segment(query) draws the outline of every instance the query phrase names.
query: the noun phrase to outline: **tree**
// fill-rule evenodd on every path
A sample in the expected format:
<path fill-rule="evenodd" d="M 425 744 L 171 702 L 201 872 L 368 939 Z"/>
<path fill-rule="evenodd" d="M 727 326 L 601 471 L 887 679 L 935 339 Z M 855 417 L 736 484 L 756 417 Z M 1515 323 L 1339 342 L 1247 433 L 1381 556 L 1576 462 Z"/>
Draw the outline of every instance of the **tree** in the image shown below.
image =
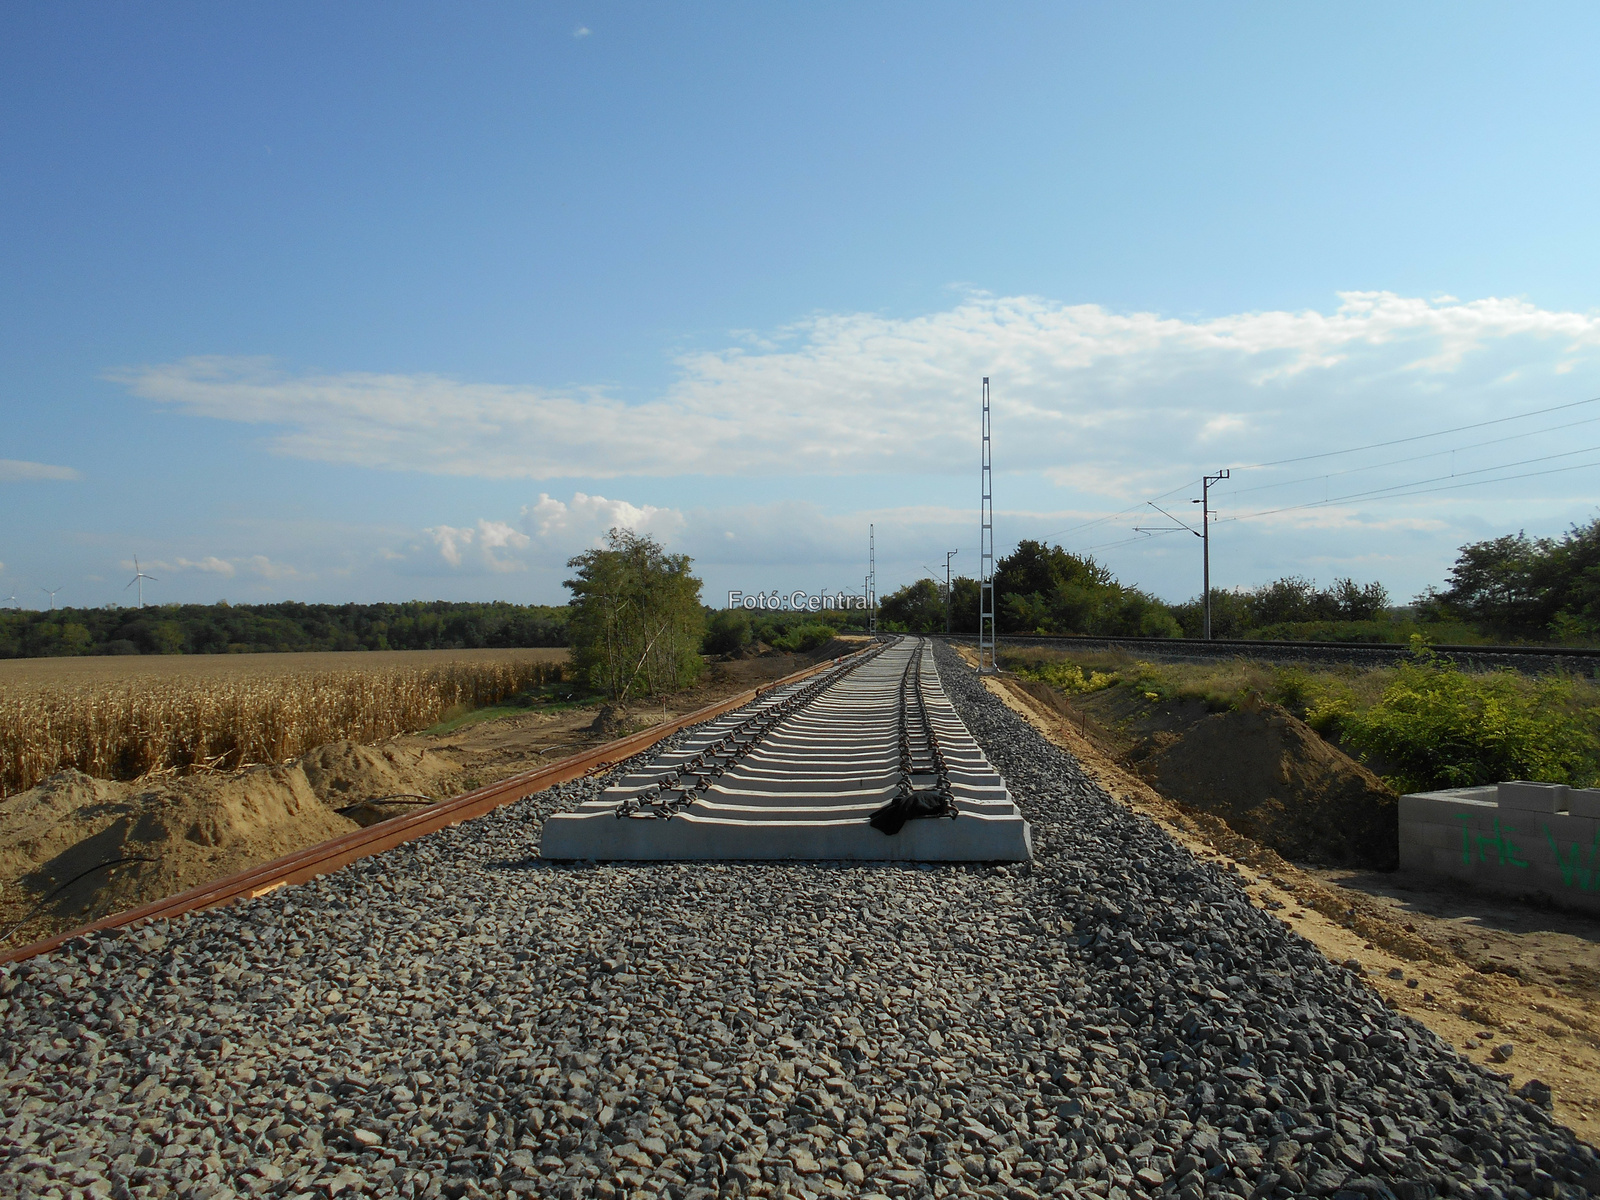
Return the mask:
<path fill-rule="evenodd" d="M 892 593 L 881 601 L 879 613 L 881 626 L 894 631 L 916 633 L 943 633 L 945 626 L 945 612 L 943 586 L 930 578 L 923 578 Z"/>
<path fill-rule="evenodd" d="M 725 610 L 716 610 L 710 617 L 702 646 L 703 652 L 709 654 L 731 654 L 743 650 L 752 641 L 752 625 L 749 614 L 742 610 Z"/>
<path fill-rule="evenodd" d="M 1531 539 L 1523 532 L 1463 546 L 1451 571 L 1448 589 L 1428 598 L 1498 635 L 1515 637 L 1538 636 L 1555 617 L 1557 606 L 1550 594 L 1549 566 L 1557 553 L 1557 544 L 1549 538 Z"/>
<path fill-rule="evenodd" d="M 981 585 L 977 579 L 959 575 L 951 581 L 951 628 L 953 633 L 976 634 L 979 626 L 981 599 Z"/>
<path fill-rule="evenodd" d="M 1118 583 L 1109 569 L 1094 560 L 1027 538 L 997 564 L 995 576 L 996 616 L 1003 632 L 1084 634 L 1107 636 L 1174 637 L 1180 633 L 1178 622 L 1163 603 L 1143 592 Z"/>
<path fill-rule="evenodd" d="M 691 574 L 689 556 L 668 554 L 652 537 L 615 527 L 608 533 L 606 546 L 569 559 L 568 566 L 576 569 L 576 577 L 563 582 L 572 592 L 570 627 L 574 665 L 595 688 L 616 701 L 642 695 L 657 695 L 689 685 L 705 665 L 699 654 L 705 620 L 700 601 L 702 582 Z"/>

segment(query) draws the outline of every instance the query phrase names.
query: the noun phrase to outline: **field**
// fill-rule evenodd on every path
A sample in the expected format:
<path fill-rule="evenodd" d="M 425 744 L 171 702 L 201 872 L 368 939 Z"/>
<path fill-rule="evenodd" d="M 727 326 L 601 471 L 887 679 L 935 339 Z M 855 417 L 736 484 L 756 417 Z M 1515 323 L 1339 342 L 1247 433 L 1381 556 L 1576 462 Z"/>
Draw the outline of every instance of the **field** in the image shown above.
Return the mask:
<path fill-rule="evenodd" d="M 154 773 L 194 769 L 234 769 L 252 764 L 280 762 L 323 744 L 345 740 L 371 742 L 426 728 L 453 714 L 505 700 L 529 688 L 560 679 L 567 651 L 546 649 L 332 653 L 9 660 L 0 663 L 0 796 L 26 790 L 52 772 L 71 766 L 98 778 L 128 780 Z"/>

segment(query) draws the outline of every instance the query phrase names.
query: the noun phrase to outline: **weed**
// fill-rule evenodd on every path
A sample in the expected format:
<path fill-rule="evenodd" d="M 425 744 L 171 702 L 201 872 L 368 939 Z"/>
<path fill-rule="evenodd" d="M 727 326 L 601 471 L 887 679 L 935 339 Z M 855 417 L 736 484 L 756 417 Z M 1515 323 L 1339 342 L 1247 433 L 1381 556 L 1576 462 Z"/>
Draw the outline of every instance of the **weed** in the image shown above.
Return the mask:
<path fill-rule="evenodd" d="M 1403 792 L 1479 785 L 1521 778 L 1586 785 L 1596 778 L 1597 742 L 1592 708 L 1579 711 L 1573 681 L 1559 678 L 1526 679 L 1507 671 L 1471 676 L 1440 657 L 1424 652 L 1412 662 L 1401 665 L 1375 705 L 1357 707 L 1347 695 L 1329 694 L 1317 702 L 1308 715 L 1313 727 L 1337 735 L 1345 745 L 1382 761 L 1392 770 L 1388 782 Z"/>

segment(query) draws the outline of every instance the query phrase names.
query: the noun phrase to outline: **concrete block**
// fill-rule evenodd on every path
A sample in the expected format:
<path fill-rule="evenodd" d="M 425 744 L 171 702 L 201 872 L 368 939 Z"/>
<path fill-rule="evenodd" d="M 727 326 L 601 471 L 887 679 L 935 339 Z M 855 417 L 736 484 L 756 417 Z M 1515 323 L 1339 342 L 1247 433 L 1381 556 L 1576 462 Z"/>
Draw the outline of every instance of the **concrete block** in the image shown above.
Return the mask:
<path fill-rule="evenodd" d="M 1600 818 L 1600 789 L 1592 788 L 1574 788 L 1569 790 L 1568 803 L 1568 812 L 1575 817 Z"/>
<path fill-rule="evenodd" d="M 1412 841 L 1402 838 L 1399 844 L 1398 869 L 1402 872 L 1412 872 L 1431 873 L 1434 868 L 1433 860 L 1434 848 L 1423 844 L 1420 840 Z"/>
<path fill-rule="evenodd" d="M 1462 823 L 1457 821 L 1449 824 L 1437 823 L 1430 823 L 1416 827 L 1416 832 L 1412 835 L 1431 848 L 1440 848 L 1461 850 L 1463 843 Z"/>
<path fill-rule="evenodd" d="M 1466 791 L 1407 794 L 1400 797 L 1398 814 L 1400 821 L 1446 822 L 1462 814 L 1494 813 L 1497 807 L 1494 797 L 1494 789 L 1480 789 L 1487 794 L 1483 797 L 1470 796 Z"/>
<path fill-rule="evenodd" d="M 1500 783 L 1497 788 L 1497 801 L 1499 808 L 1553 814 L 1567 811 L 1569 787 L 1563 784 L 1555 784 L 1526 781 L 1509 781 Z"/>

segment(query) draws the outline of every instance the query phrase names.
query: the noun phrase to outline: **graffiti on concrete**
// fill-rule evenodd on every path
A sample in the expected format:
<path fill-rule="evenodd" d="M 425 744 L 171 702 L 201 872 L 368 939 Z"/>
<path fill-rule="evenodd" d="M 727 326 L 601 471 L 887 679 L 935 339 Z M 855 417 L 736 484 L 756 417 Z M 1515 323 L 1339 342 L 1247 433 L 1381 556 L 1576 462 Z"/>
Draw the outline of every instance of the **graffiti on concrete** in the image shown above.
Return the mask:
<path fill-rule="evenodd" d="M 1586 854 L 1580 842 L 1572 842 L 1570 852 L 1564 856 L 1547 824 L 1545 834 L 1560 870 L 1564 885 L 1586 891 L 1594 890 L 1596 885 L 1597 854 L 1600 854 L 1600 827 L 1596 828 L 1593 840 Z"/>
<path fill-rule="evenodd" d="M 1463 865 L 1472 866 L 1474 861 L 1474 846 L 1476 850 L 1478 862 L 1484 863 L 1494 861 L 1499 865 L 1526 868 L 1532 865 L 1519 857 L 1519 849 L 1510 839 L 1510 831 L 1503 831 L 1499 819 L 1494 819 L 1494 834 L 1482 833 L 1474 834 L 1469 827 L 1469 816 L 1459 813 L 1456 817 L 1462 824 L 1463 853 Z M 1489 856 L 1490 849 L 1494 851 L 1496 858 L 1491 860 Z"/>

